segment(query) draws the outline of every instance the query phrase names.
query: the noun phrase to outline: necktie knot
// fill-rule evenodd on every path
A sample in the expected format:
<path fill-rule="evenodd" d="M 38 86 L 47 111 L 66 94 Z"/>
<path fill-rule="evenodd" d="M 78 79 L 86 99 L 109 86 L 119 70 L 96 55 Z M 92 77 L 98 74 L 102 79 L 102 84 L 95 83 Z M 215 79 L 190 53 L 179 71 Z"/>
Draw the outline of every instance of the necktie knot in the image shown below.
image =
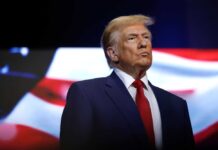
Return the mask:
<path fill-rule="evenodd" d="M 136 88 L 140 88 L 144 86 L 143 82 L 141 80 L 137 79 L 133 82 L 133 86 Z"/>

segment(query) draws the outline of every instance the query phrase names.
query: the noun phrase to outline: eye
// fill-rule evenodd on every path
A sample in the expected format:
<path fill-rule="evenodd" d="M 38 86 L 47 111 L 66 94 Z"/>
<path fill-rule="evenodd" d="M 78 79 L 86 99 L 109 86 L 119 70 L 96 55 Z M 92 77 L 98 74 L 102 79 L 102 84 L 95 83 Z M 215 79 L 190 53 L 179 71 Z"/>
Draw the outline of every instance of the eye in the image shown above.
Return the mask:
<path fill-rule="evenodd" d="M 135 39 L 135 37 L 128 37 L 129 42 L 130 41 Z"/>
<path fill-rule="evenodd" d="M 132 41 L 137 37 L 134 36 L 130 36 L 132 37 L 128 37 L 128 41 Z"/>
<path fill-rule="evenodd" d="M 150 39 L 150 36 L 149 35 L 145 35 L 144 38 L 146 39 Z"/>

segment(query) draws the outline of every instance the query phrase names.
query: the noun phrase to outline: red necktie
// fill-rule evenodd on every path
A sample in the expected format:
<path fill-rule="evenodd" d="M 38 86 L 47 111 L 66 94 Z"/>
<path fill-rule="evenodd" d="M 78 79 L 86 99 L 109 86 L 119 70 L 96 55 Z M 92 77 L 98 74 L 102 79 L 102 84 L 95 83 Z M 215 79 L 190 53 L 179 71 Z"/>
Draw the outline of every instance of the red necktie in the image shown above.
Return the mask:
<path fill-rule="evenodd" d="M 148 136 L 151 149 L 154 149 L 155 145 L 154 133 L 153 128 L 153 123 L 152 118 L 151 111 L 148 99 L 146 97 L 144 94 L 144 85 L 141 80 L 135 80 L 133 83 L 133 85 L 136 89 L 136 104 L 142 120 Z"/>

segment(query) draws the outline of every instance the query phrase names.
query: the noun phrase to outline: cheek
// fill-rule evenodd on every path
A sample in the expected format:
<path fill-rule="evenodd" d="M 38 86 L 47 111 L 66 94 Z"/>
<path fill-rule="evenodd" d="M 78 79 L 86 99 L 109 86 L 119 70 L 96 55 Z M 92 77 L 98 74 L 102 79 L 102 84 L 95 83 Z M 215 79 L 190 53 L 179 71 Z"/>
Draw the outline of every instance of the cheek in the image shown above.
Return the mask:
<path fill-rule="evenodd" d="M 125 46 L 124 44 L 123 48 L 123 52 L 127 54 L 125 55 L 131 55 L 132 56 L 137 54 L 137 46 L 133 44 L 129 45 L 127 45 Z"/>
<path fill-rule="evenodd" d="M 134 63 L 138 60 L 137 56 L 130 52 L 130 51 L 126 51 L 122 53 L 120 53 L 119 60 L 121 63 L 129 64 L 133 64 Z"/>
<path fill-rule="evenodd" d="M 124 57 L 130 61 L 135 61 L 139 58 L 138 57 L 137 53 L 133 52 L 135 51 L 130 50 L 126 51 L 123 55 Z"/>
<path fill-rule="evenodd" d="M 123 43 L 125 44 L 119 46 L 119 55 L 120 59 L 127 61 L 134 61 L 138 59 L 137 50 L 136 46 L 137 48 L 137 46 L 133 44 L 129 45 L 131 44 L 127 44 Z"/>

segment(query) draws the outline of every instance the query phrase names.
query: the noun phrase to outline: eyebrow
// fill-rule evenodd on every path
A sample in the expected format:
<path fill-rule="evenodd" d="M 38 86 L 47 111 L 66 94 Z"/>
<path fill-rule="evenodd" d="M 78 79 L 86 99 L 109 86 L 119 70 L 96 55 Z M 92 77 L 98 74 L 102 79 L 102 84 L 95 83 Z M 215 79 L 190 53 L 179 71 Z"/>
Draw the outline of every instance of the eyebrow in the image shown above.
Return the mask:
<path fill-rule="evenodd" d="M 127 34 L 127 36 L 131 36 L 144 35 L 152 35 L 148 32 L 145 32 L 141 34 L 135 33 L 131 33 Z"/>

